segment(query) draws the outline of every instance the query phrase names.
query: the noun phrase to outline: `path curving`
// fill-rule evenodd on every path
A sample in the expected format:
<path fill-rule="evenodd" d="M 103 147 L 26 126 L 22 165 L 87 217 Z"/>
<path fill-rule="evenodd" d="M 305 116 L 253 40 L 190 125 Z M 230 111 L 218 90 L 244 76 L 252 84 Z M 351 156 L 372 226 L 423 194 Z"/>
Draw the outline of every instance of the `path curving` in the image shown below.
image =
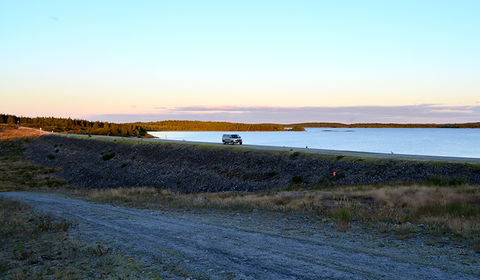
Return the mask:
<path fill-rule="evenodd" d="M 407 279 L 415 278 L 424 279 L 478 279 L 480 275 L 480 268 L 478 264 L 466 264 L 462 261 L 451 260 L 446 256 L 431 255 L 427 252 L 407 253 L 392 249 L 373 250 L 367 241 L 355 243 L 347 242 L 343 240 L 327 240 L 318 235 L 292 235 L 276 229 L 263 227 L 261 222 L 254 227 L 236 223 L 207 214 L 195 218 L 190 215 L 179 213 L 163 213 L 159 211 L 131 209 L 99 204 L 47 194 L 14 192 L 0 194 L 0 196 L 25 201 L 35 208 L 55 216 L 74 220 L 78 223 L 76 236 L 99 242 L 126 254 L 136 256 L 151 267 L 169 264 L 181 264 L 188 274 L 196 275 L 200 278 L 221 279 Z"/>

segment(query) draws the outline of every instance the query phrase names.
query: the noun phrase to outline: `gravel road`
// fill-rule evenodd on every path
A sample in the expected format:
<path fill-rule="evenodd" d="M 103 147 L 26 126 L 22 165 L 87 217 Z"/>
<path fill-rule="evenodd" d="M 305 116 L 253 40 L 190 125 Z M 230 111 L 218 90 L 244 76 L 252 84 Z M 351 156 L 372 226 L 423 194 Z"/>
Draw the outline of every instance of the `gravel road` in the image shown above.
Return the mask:
<path fill-rule="evenodd" d="M 190 212 L 139 210 L 99 204 L 47 194 L 14 192 L 0 194 L 0 196 L 22 200 L 34 207 L 52 215 L 73 220 L 77 223 L 72 229 L 71 237 L 108 246 L 114 250 L 134 257 L 150 271 L 158 271 L 167 279 L 261 279 L 465 279 L 480 279 L 480 267 L 477 254 L 467 248 L 458 248 L 452 245 L 442 246 L 427 246 L 421 239 L 405 240 L 388 239 L 380 236 L 376 238 L 353 228 L 345 233 L 336 231 L 330 226 L 321 228 L 317 225 L 280 219 L 270 219 L 257 211 L 248 214 L 240 213 L 231 214 L 209 213 L 197 214 Z M 182 275 L 167 272 L 170 266 L 182 271 Z"/>
<path fill-rule="evenodd" d="M 433 156 L 421 155 L 385 153 L 367 152 L 356 151 L 338 150 L 334 150 L 311 148 L 288 147 L 282 146 L 254 145 L 252 144 L 245 144 L 235 147 L 242 147 L 261 150 L 292 151 L 296 151 L 332 155 L 346 155 L 362 157 L 374 157 L 392 159 L 404 159 L 423 160 L 438 161 L 461 162 L 480 162 L 480 158 L 464 157 L 440 156 Z M 218 143 L 194 141 L 185 141 L 156 138 L 133 138 L 127 138 L 131 140 L 154 142 L 158 142 L 182 144 L 203 144 L 221 147 L 225 145 L 222 142 Z M 93 135 L 93 138 L 119 139 L 124 139 L 124 137 L 115 136 Z M 46 134 L 51 134 L 75 137 L 83 136 L 87 137 L 87 135 L 52 133 L 46 132 Z"/>
<path fill-rule="evenodd" d="M 291 151 L 298 151 L 312 153 L 336 155 L 346 155 L 362 157 L 373 157 L 393 159 L 403 159 L 424 160 L 439 161 L 462 162 L 480 162 L 480 158 L 459 157 L 445 156 L 431 156 L 423 155 L 384 153 L 339 150 L 335 150 L 312 148 L 287 147 L 283 146 L 254 145 L 249 144 L 242 144 L 243 147 L 261 150 Z M 190 141 L 168 140 L 157 138 L 151 138 L 144 141 L 157 141 L 169 143 L 180 143 L 205 144 L 219 146 L 224 146 L 223 143 L 200 142 L 196 141 Z M 112 137 L 110 136 L 99 136 L 102 137 Z M 115 138 L 121 138 L 120 136 Z M 133 138 L 137 140 L 139 138 Z"/>

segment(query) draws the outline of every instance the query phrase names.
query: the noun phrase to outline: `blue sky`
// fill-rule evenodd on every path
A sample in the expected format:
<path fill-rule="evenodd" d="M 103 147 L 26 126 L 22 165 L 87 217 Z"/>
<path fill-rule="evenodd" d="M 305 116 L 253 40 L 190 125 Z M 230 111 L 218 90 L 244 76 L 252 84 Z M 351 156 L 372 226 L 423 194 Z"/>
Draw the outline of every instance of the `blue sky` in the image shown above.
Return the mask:
<path fill-rule="evenodd" d="M 260 1 L 63 1 L 0 1 L 0 113 L 28 116 L 56 116 L 120 122 L 149 121 L 177 119 L 222 121 L 291 123 L 310 121 L 427 123 L 476 122 L 480 120 L 480 1 Z"/>

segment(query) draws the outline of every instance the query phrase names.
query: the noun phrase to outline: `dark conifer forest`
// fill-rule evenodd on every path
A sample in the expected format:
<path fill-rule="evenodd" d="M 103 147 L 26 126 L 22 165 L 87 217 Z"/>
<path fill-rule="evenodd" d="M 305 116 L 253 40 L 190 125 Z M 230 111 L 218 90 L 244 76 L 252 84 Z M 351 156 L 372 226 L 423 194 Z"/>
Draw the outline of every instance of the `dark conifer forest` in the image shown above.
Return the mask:
<path fill-rule="evenodd" d="M 62 133 L 117 136 L 128 137 L 145 137 L 149 138 L 153 137 L 146 132 L 151 131 L 287 131 L 305 131 L 305 127 L 359 128 L 480 128 L 480 122 L 474 123 L 452 124 L 417 124 L 377 123 L 364 123 L 350 124 L 319 122 L 315 122 L 291 124 L 273 124 L 269 123 L 257 124 L 204 121 L 194 121 L 172 120 L 152 122 L 116 123 L 110 122 L 90 121 L 78 119 L 50 117 L 19 117 L 14 115 L 0 114 L 0 124 L 14 126 L 22 126 L 40 129 L 53 132 Z"/>
<path fill-rule="evenodd" d="M 16 125 L 21 126 L 40 129 L 47 131 L 61 133 L 81 134 L 98 135 L 133 137 L 151 137 L 145 128 L 138 124 L 132 123 L 121 124 L 105 122 L 100 122 L 98 121 L 94 122 L 83 120 L 67 118 L 45 117 L 38 117 L 34 118 L 26 117 L 19 117 L 12 115 L 8 115 L 0 114 L 0 124 Z"/>

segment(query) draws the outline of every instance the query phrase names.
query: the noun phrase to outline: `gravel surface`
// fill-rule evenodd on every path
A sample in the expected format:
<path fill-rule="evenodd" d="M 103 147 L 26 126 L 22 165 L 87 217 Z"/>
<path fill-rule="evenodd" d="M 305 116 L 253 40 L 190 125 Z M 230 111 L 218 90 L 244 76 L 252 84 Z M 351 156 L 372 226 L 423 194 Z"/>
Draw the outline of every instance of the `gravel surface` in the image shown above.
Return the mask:
<path fill-rule="evenodd" d="M 145 268 L 145 279 L 151 273 L 159 274 L 168 279 L 372 279 L 480 279 L 480 269 L 478 254 L 466 248 L 452 244 L 447 240 L 431 247 L 420 236 L 405 240 L 369 234 L 353 224 L 347 232 L 338 232 L 331 224 L 314 222 L 304 217 L 273 216 L 255 210 L 250 213 L 195 213 L 191 211 L 160 211 L 129 209 L 99 204 L 47 194 L 13 192 L 0 194 L 2 196 L 22 200 L 47 213 L 76 221 L 76 226 L 72 228 L 70 237 L 107 246 L 118 252 L 135 257 Z"/>
<path fill-rule="evenodd" d="M 56 175 L 63 178 L 73 185 L 83 188 L 111 188 L 145 186 L 185 193 L 236 191 L 251 191 L 289 187 L 295 179 L 305 185 L 317 185 L 371 184 L 391 182 L 421 182 L 432 176 L 449 180 L 456 179 L 476 184 L 480 183 L 480 165 L 474 163 L 378 158 L 364 158 L 344 154 L 326 155 L 293 151 L 271 151 L 232 146 L 220 146 L 153 142 L 129 140 L 129 144 L 121 143 L 121 139 L 102 141 L 94 137 L 74 138 L 65 136 L 45 135 L 30 142 L 24 153 L 25 158 L 45 167 L 57 168 Z"/>

